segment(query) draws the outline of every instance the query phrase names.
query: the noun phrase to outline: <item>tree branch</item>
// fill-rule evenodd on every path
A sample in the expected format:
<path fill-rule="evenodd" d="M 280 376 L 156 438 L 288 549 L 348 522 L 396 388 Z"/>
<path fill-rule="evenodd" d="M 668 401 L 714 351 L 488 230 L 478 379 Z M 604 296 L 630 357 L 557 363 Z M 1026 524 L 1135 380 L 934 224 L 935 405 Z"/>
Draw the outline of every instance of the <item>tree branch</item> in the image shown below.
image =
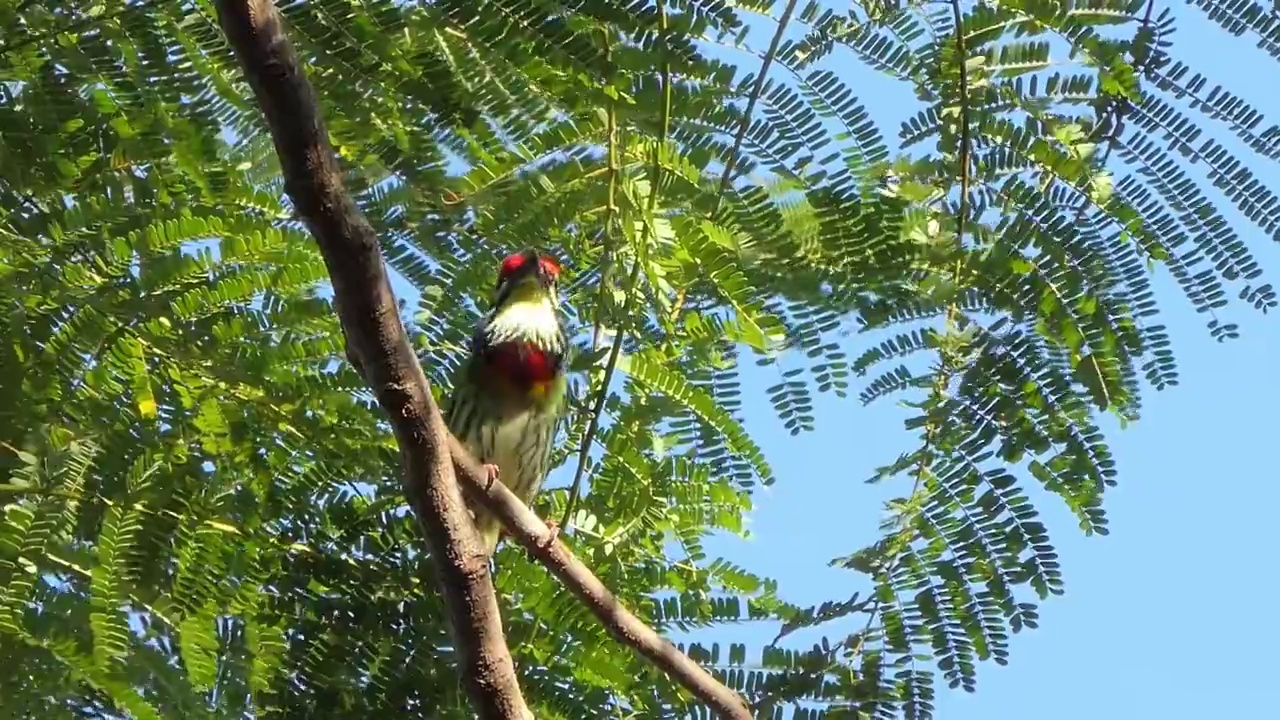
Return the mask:
<path fill-rule="evenodd" d="M 460 672 L 482 719 L 532 717 L 522 699 L 503 634 L 491 577 L 458 487 L 490 509 L 516 538 L 598 617 L 614 636 L 651 661 L 725 719 L 752 720 L 746 702 L 624 607 L 612 593 L 561 543 L 552 541 L 545 523 L 499 482 L 489 483 L 477 462 L 446 429 L 423 372 L 404 332 L 374 231 L 343 186 L 312 87 L 284 33 L 272 0 L 217 0 L 220 20 L 267 118 L 285 178 L 285 190 L 318 243 L 334 286 L 336 304 L 352 360 L 369 382 L 392 423 L 402 454 L 404 490 L 440 569 L 446 599 L 463 658 Z"/>
<path fill-rule="evenodd" d="M 220 23 L 241 64 L 267 120 L 284 175 L 286 192 L 318 243 L 334 287 L 336 305 L 347 343 L 393 426 L 401 452 L 404 489 L 437 564 L 454 634 L 461 654 L 460 674 L 480 717 L 489 720 L 522 720 L 533 717 L 522 696 L 503 633 L 496 594 L 489 574 L 488 559 L 480 547 L 452 469 L 445 426 L 399 316 L 374 230 L 357 208 L 345 187 L 310 83 L 281 25 L 281 19 L 271 0 L 217 0 Z"/>
<path fill-rule="evenodd" d="M 751 715 L 744 700 L 628 610 L 595 575 L 560 542 L 551 543 L 551 532 L 540 518 L 498 481 L 486 489 L 485 475 L 479 465 L 451 434 L 449 447 L 457 476 L 468 493 L 481 502 L 502 520 L 512 537 L 520 543 L 596 616 L 613 636 L 649 660 L 711 708 L 718 717 L 734 720 L 751 720 Z"/>

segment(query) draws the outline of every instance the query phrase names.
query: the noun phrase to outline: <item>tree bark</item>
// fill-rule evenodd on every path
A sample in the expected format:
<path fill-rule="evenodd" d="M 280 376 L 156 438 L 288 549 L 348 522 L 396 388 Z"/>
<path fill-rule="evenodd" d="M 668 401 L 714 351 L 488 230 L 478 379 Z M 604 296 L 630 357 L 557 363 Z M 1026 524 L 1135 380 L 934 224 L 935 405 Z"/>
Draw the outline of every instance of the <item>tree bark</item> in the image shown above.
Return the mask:
<path fill-rule="evenodd" d="M 361 214 L 344 185 L 312 87 L 282 27 L 280 17 L 271 0 L 217 0 L 220 23 L 237 56 L 267 120 L 284 175 L 286 192 L 318 243 L 334 287 L 336 306 L 349 348 L 391 422 L 401 450 L 404 492 L 421 526 L 438 569 L 460 655 L 462 680 L 481 718 L 488 720 L 523 720 L 533 717 L 522 696 L 504 635 L 486 555 L 480 547 L 455 477 L 448 448 L 448 433 L 399 316 L 374 229 Z"/>

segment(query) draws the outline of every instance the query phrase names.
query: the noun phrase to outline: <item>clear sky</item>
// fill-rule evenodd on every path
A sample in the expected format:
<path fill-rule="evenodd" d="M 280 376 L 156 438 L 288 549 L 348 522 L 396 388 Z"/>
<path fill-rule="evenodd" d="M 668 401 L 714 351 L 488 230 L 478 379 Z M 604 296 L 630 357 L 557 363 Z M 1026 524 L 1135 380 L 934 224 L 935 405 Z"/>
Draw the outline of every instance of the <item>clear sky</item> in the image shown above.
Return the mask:
<path fill-rule="evenodd" d="M 1280 476 L 1274 468 L 1280 439 L 1271 419 L 1280 407 L 1280 332 L 1276 319 L 1239 304 L 1226 314 L 1241 325 L 1242 338 L 1221 345 L 1210 338 L 1202 318 L 1167 280 L 1160 294 L 1179 363 L 1181 385 L 1145 396 L 1142 419 L 1125 431 L 1108 431 L 1119 468 L 1119 486 L 1107 494 L 1111 535 L 1085 538 L 1059 500 L 1040 504 L 1062 562 L 1067 592 L 1041 606 L 1041 627 L 1013 637 L 1010 666 L 979 665 L 977 694 L 939 689 L 937 716 L 941 720 L 1135 720 L 1143 717 L 1176 720 L 1258 717 L 1272 702 L 1269 683 L 1279 671 L 1280 625 L 1274 614 L 1280 589 L 1276 508 L 1280 508 Z M 749 366 L 743 379 L 747 425 L 773 464 L 779 482 L 755 496 L 751 540 L 718 541 L 707 546 L 752 570 L 777 578 L 787 600 L 804 603 L 844 598 L 865 585 L 862 576 L 829 568 L 826 562 L 874 540 L 884 497 L 907 492 L 901 484 L 887 488 L 863 484 L 873 469 L 914 446 L 914 438 L 900 428 L 903 412 L 888 401 L 863 408 L 856 399 L 818 398 L 816 431 L 793 439 L 783 430 L 763 394 L 749 389 L 774 384 L 774 375 Z M 1255 46 L 1256 37 L 1233 38 L 1192 7 L 1177 3 L 1174 57 L 1228 86 L 1268 117 L 1258 131 L 1280 119 L 1279 83 L 1242 80 L 1241 68 L 1256 67 L 1260 77 L 1275 78 L 1279 67 Z M 847 77 L 888 138 L 896 138 L 897 120 L 919 108 L 901 91 L 869 98 L 867 89 L 885 86 L 864 70 L 852 70 Z M 1280 279 L 1280 253 L 1270 237 L 1242 223 L 1237 225 L 1274 282 Z M 1280 166 L 1266 159 L 1248 161 L 1268 187 L 1280 189 Z M 867 344 L 856 336 L 847 343 L 851 356 Z M 1230 221 L 1241 221 L 1229 203 L 1218 205 Z M 768 634 L 744 629 L 744 638 L 757 642 Z M 1251 153 L 1237 142 L 1229 145 L 1234 152 Z"/>

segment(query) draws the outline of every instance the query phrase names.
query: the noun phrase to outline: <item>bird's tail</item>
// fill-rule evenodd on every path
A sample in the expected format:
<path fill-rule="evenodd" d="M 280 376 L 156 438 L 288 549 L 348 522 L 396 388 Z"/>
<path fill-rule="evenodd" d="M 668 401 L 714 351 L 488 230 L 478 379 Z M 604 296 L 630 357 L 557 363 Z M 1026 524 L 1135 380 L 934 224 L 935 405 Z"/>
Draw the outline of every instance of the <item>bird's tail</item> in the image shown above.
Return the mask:
<path fill-rule="evenodd" d="M 487 557 L 492 557 L 499 543 L 502 529 L 501 523 L 494 515 L 482 508 L 477 508 L 474 513 L 474 525 L 480 540 L 480 544 Z"/>

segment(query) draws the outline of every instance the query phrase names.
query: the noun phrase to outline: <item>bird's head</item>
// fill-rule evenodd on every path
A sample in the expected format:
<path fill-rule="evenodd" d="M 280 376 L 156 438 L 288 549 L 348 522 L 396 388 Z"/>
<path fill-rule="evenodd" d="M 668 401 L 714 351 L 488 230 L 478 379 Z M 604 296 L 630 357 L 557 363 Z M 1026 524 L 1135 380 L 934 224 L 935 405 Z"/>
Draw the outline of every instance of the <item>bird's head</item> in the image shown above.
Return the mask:
<path fill-rule="evenodd" d="M 544 298 L 555 299 L 560 266 L 553 258 L 531 248 L 506 256 L 500 266 L 496 290 L 497 294 L 495 306 L 500 308 L 512 302 L 526 302 Z"/>
<path fill-rule="evenodd" d="M 560 266 L 551 256 L 530 249 L 506 256 L 500 265 L 494 305 L 490 316 L 489 329 L 492 340 L 528 340 L 544 347 L 560 342 L 560 329 L 556 312 L 559 303 L 557 288 Z"/>

